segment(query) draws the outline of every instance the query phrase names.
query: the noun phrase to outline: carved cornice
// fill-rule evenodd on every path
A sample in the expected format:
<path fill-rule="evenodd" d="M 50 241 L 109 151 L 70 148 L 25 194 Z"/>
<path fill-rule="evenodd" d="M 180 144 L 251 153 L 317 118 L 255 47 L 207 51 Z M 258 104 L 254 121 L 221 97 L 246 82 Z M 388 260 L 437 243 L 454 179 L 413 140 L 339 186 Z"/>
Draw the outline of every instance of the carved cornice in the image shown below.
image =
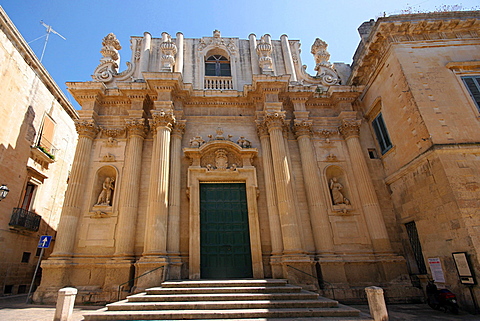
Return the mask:
<path fill-rule="evenodd" d="M 91 139 L 94 139 L 97 135 L 100 130 L 93 119 L 89 119 L 91 120 L 76 120 L 75 122 L 75 126 L 79 137 L 87 137 Z"/>
<path fill-rule="evenodd" d="M 361 43 L 354 58 L 354 63 L 352 67 L 352 75 L 349 82 L 354 85 L 361 84 L 365 84 L 367 80 L 377 67 L 392 43 L 396 43 L 418 41 L 425 42 L 462 39 L 474 39 L 479 37 L 480 33 L 480 15 L 477 10 L 469 12 L 451 12 L 407 15 L 402 15 L 389 17 L 379 18 L 376 23 L 368 39 L 365 43 Z"/>
<path fill-rule="evenodd" d="M 343 124 L 338 127 L 339 131 L 345 139 L 346 139 L 359 136 L 359 131 L 361 123 L 361 120 L 353 119 L 344 119 L 343 121 L 342 119 L 342 123 Z"/>
<path fill-rule="evenodd" d="M 312 132 L 313 122 L 312 120 L 301 120 L 295 119 L 294 121 L 294 125 L 293 129 L 296 136 L 298 138 L 302 136 L 311 136 Z"/>
<path fill-rule="evenodd" d="M 175 118 L 172 112 L 168 111 L 168 112 L 163 111 L 165 110 L 162 110 L 158 111 L 153 111 L 152 114 L 152 119 L 149 120 L 150 126 L 152 128 L 156 129 L 159 127 L 165 127 L 170 130 L 172 129 L 173 125 L 175 122 Z"/>
<path fill-rule="evenodd" d="M 145 119 L 141 118 L 134 118 L 125 121 L 125 126 L 127 130 L 129 137 L 134 136 L 139 136 L 143 138 L 145 138 L 147 133 L 147 127 L 145 124 Z"/>

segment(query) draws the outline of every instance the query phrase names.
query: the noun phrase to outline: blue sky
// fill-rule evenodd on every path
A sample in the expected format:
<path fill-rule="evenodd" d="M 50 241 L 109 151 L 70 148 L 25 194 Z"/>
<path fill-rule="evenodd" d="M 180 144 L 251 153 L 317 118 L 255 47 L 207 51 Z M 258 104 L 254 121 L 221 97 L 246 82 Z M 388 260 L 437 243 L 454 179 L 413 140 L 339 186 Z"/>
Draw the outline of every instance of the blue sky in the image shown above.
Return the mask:
<path fill-rule="evenodd" d="M 26 40 L 39 58 L 43 48 L 46 30 L 40 23 L 41 19 L 66 38 L 62 39 L 56 35 L 51 34 L 42 63 L 65 93 L 66 81 L 89 81 L 95 68 L 99 63 L 102 38 L 112 31 L 122 44 L 120 72 L 126 69 L 125 62 L 130 60 L 130 36 L 140 36 L 147 30 L 154 37 L 161 37 L 161 32 L 168 32 L 173 38 L 178 31 L 182 32 L 185 38 L 196 38 L 212 35 L 213 30 L 217 29 L 221 31 L 222 36 L 247 39 L 249 34 L 254 33 L 259 37 L 266 33 L 270 33 L 273 39 L 279 39 L 282 34 L 288 35 L 289 39 L 299 39 L 302 44 L 302 63 L 308 65 L 308 72 L 313 73 L 313 59 L 309 49 L 317 37 L 327 42 L 332 62 L 340 62 L 351 63 L 353 55 L 360 39 L 357 30 L 361 23 L 385 14 L 397 14 L 409 7 L 422 11 L 431 11 L 444 5 L 460 5 L 465 9 L 479 6 L 478 0 L 455 2 L 428 0 L 409 1 L 393 0 L 356 1 L 348 0 L 326 1 L 322 0 L 272 1 L 246 0 L 242 1 L 220 0 L 213 1 L 151 0 L 125 1 L 121 0 L 1 0 L 0 4 Z M 66 95 L 78 109 L 70 94 Z"/>

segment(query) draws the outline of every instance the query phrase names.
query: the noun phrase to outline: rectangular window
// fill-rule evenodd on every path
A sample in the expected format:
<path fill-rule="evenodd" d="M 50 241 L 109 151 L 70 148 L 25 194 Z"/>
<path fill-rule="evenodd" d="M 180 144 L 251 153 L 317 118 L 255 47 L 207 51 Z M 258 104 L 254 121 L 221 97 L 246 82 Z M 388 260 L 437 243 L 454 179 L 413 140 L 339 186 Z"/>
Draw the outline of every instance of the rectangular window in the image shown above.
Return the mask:
<path fill-rule="evenodd" d="M 392 144 L 389 137 L 381 112 L 379 115 L 373 120 L 372 125 L 379 144 L 381 151 L 382 155 L 392 148 Z"/>
<path fill-rule="evenodd" d="M 427 271 L 423 255 L 422 249 L 419 238 L 415 222 L 410 222 L 405 224 L 406 229 L 409 239 L 411 247 L 413 251 L 414 257 L 418 268 L 419 274 L 427 274 Z"/>
<path fill-rule="evenodd" d="M 55 148 L 53 145 L 53 138 L 54 134 L 55 124 L 52 118 L 47 114 L 45 114 L 43 125 L 41 132 L 40 140 L 38 144 L 40 146 L 46 149 L 49 153 L 53 154 L 55 152 Z"/>
<path fill-rule="evenodd" d="M 31 254 L 30 252 L 23 252 L 21 263 L 28 263 L 30 258 Z"/>
<path fill-rule="evenodd" d="M 466 77 L 462 77 L 462 79 L 471 96 L 475 103 L 478 110 L 480 111 L 480 76 L 464 76 Z"/>

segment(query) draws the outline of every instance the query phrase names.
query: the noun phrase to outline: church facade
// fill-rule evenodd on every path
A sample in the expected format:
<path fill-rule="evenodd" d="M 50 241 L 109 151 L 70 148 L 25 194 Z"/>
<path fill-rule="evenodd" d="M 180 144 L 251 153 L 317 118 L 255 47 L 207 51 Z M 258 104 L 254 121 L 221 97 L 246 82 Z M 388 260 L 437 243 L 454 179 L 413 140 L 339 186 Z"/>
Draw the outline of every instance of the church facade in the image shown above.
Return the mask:
<path fill-rule="evenodd" d="M 54 250 L 50 258 L 42 263 L 43 279 L 35 294 L 35 301 L 52 302 L 58 289 L 66 285 L 77 287 L 81 301 L 108 301 L 117 299 L 119 287 L 138 291 L 174 279 L 283 278 L 339 300 L 358 301 L 364 299 L 364 287 L 374 285 L 384 287 L 388 301 L 422 300 L 421 284 L 432 276 L 429 258 L 438 258 L 443 265 L 444 284 L 457 290 L 461 286 L 453 266 L 452 252 L 467 252 L 472 269 L 478 269 L 474 211 L 478 211 L 473 196 L 479 183 L 478 169 L 479 109 L 470 93 L 479 95 L 479 69 L 479 12 L 458 12 L 384 17 L 364 23 L 359 29 L 362 39 L 352 65 L 330 63 L 326 43 L 318 38 L 310 48 L 316 62 L 315 75 L 309 75 L 300 62 L 300 43 L 284 35 L 274 41 L 268 34 L 258 38 L 253 33 L 246 39 L 225 37 L 216 29 L 211 37 L 191 39 L 178 32 L 175 38 L 165 32 L 158 39 L 148 33 L 131 39 L 132 55 L 127 70 L 119 72 L 121 46 L 113 33 L 103 38 L 102 57 L 90 81 L 68 83 L 69 90 L 82 107 L 76 124 L 79 137 Z M 458 168 L 466 174 L 459 179 Z"/>

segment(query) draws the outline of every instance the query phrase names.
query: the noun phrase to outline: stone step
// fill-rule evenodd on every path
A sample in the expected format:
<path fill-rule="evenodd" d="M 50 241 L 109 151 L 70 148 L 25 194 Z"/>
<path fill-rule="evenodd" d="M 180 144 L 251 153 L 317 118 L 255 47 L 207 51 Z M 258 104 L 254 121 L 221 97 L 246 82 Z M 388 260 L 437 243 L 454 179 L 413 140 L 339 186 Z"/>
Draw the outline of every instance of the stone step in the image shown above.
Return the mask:
<path fill-rule="evenodd" d="M 277 286 L 282 286 L 287 285 L 287 280 L 283 279 L 240 279 L 236 280 L 189 280 L 167 281 L 163 282 L 162 285 L 163 288 L 181 288 L 185 287 L 189 288 L 200 287 L 246 287 Z"/>
<path fill-rule="evenodd" d="M 333 308 L 339 306 L 337 301 L 321 298 L 323 299 L 309 300 L 272 300 L 226 301 L 202 301 L 180 302 L 120 302 L 107 305 L 108 311 L 117 311 L 122 310 L 126 311 L 139 310 L 199 310 L 204 309 L 209 310 L 218 309 L 216 310 L 237 309 L 246 309 L 299 308 Z"/>
<path fill-rule="evenodd" d="M 316 299 L 320 296 L 316 293 L 305 291 L 290 293 L 226 293 L 194 294 L 148 295 L 145 293 L 141 293 L 129 296 L 128 297 L 128 302 L 159 302 L 168 301 L 172 302 L 179 301 L 210 301 L 237 300 L 235 301 L 244 300 L 312 300 Z"/>
<path fill-rule="evenodd" d="M 171 294 L 191 294 L 226 293 L 290 293 L 299 292 L 303 289 L 298 286 L 286 285 L 284 286 L 260 286 L 252 287 L 248 286 L 222 287 L 196 287 L 190 288 L 186 287 L 180 288 L 170 288 L 158 287 L 147 289 L 146 291 L 148 295 Z"/>
<path fill-rule="evenodd" d="M 249 309 L 209 310 L 177 310 L 139 311 L 103 311 L 84 314 L 84 321 L 119 320 L 173 320 L 186 319 L 190 320 L 201 319 L 224 319 L 255 318 L 282 318 L 315 317 L 342 317 L 344 321 L 346 317 L 359 317 L 359 310 L 340 305 L 336 308 L 296 308 L 278 309 L 274 308 L 270 309 Z"/>

